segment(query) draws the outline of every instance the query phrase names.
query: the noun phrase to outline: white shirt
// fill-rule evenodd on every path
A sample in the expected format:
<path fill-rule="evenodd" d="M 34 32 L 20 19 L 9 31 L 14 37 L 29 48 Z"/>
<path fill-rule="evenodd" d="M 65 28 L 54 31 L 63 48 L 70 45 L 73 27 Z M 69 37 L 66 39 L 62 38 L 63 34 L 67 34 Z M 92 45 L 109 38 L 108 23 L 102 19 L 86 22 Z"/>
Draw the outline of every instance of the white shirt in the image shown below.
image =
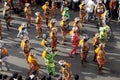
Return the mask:
<path fill-rule="evenodd" d="M 92 13 L 94 9 L 95 3 L 91 0 L 89 0 L 87 3 L 87 12 L 88 12 Z"/>

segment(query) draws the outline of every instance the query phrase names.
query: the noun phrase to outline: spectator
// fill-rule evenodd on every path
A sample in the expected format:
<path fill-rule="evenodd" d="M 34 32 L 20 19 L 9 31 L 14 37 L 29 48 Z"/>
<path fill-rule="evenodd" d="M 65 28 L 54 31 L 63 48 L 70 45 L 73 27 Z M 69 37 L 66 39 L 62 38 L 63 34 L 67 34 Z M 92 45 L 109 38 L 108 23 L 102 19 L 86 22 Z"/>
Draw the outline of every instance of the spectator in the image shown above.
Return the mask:
<path fill-rule="evenodd" d="M 49 76 L 48 75 L 47 80 L 52 80 L 51 76 Z"/>
<path fill-rule="evenodd" d="M 12 79 L 17 79 L 18 77 L 18 73 L 14 73 L 12 77 L 14 78 Z"/>
<path fill-rule="evenodd" d="M 41 75 L 41 80 L 46 80 L 46 76 L 44 74 L 42 77 Z"/>
<path fill-rule="evenodd" d="M 74 74 L 74 80 L 79 80 L 79 75 L 78 74 Z"/>
<path fill-rule="evenodd" d="M 18 75 L 18 80 L 23 80 L 23 77 L 20 75 Z"/>
<path fill-rule="evenodd" d="M 110 0 L 109 5 L 109 19 L 110 21 L 113 17 L 113 11 L 115 10 L 116 6 L 116 1 L 114 0 Z"/>
<path fill-rule="evenodd" d="M 109 10 L 109 5 L 108 7 L 110 0 L 106 0 L 106 1 L 105 5 L 107 10 Z"/>
<path fill-rule="evenodd" d="M 4 75 L 3 78 L 3 80 L 9 80 L 9 77 L 6 75 Z"/>
<path fill-rule="evenodd" d="M 0 80 L 2 80 L 2 74 L 0 74 Z"/>
<path fill-rule="evenodd" d="M 4 3 L 4 0 L 0 0 L 1 3 Z"/>
<path fill-rule="evenodd" d="M 8 80 L 14 80 L 13 77 L 9 77 L 11 78 Z"/>
<path fill-rule="evenodd" d="M 74 11 L 78 11 L 78 7 L 79 8 L 78 6 L 79 4 L 79 0 L 73 0 L 73 7 Z"/>

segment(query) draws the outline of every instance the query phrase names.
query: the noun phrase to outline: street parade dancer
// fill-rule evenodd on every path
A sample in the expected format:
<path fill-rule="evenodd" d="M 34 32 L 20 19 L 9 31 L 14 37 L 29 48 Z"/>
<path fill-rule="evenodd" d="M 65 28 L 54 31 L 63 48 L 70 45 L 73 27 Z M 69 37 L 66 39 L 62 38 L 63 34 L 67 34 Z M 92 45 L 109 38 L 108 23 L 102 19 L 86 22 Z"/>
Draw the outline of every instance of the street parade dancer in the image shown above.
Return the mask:
<path fill-rule="evenodd" d="M 86 59 L 89 52 L 89 48 L 88 41 L 89 38 L 86 36 L 84 36 L 83 39 L 80 40 L 79 44 L 81 48 L 80 51 L 81 60 L 81 64 L 85 63 L 83 62 L 88 62 Z"/>
<path fill-rule="evenodd" d="M 101 21 L 105 11 L 106 11 L 106 7 L 105 6 L 102 2 L 102 0 L 99 0 L 95 7 L 94 12 L 95 15 L 98 19 L 98 24 L 96 25 L 100 25 L 101 23 Z"/>
<path fill-rule="evenodd" d="M 71 53 L 70 51 L 69 55 L 71 58 L 73 54 L 77 54 L 77 50 L 79 42 L 79 36 L 77 32 L 78 29 L 79 28 L 75 27 L 71 30 L 73 30 L 72 37 L 71 35 L 72 48 Z"/>
<path fill-rule="evenodd" d="M 56 48 L 57 46 L 58 34 L 57 36 L 58 29 L 56 25 L 57 20 L 55 19 L 51 19 L 50 23 L 51 21 L 50 30 L 50 43 L 53 51 L 56 51 L 58 49 Z"/>
<path fill-rule="evenodd" d="M 80 22 L 83 27 L 83 24 L 85 21 L 87 11 L 86 10 L 86 5 L 84 1 L 81 1 L 83 2 L 79 5 L 80 11 L 79 15 L 80 13 Z"/>
<path fill-rule="evenodd" d="M 39 65 L 35 56 L 35 52 L 34 54 L 33 49 L 32 47 L 29 52 L 30 52 L 28 58 L 29 70 L 27 74 L 28 77 L 32 71 L 37 71 L 38 76 L 40 73 L 39 68 L 40 70 L 40 65 Z"/>
<path fill-rule="evenodd" d="M 94 49 L 94 56 L 93 61 L 96 61 L 96 58 L 97 54 L 95 53 L 96 47 L 97 49 L 100 43 L 100 41 L 99 37 L 100 37 L 99 33 L 96 33 L 92 40 L 92 44 Z"/>
<path fill-rule="evenodd" d="M 64 44 L 65 40 L 65 38 L 68 32 L 69 24 L 68 19 L 66 17 L 62 17 L 62 20 L 60 21 L 60 25 L 62 36 L 62 44 Z"/>
<path fill-rule="evenodd" d="M 35 15 L 37 16 L 36 19 L 35 24 L 36 22 L 36 28 L 37 34 L 36 38 L 40 38 L 42 31 L 42 21 L 43 19 L 41 15 L 40 16 L 40 12 L 36 12 Z"/>
<path fill-rule="evenodd" d="M 48 26 L 50 15 L 50 10 L 51 10 L 49 6 L 49 2 L 47 0 L 44 5 L 43 4 L 42 8 L 44 12 L 44 16 L 46 20 L 46 25 Z"/>
<path fill-rule="evenodd" d="M 28 64 L 28 56 L 29 56 L 30 42 L 28 39 L 25 39 L 21 41 L 21 47 L 22 47 L 24 54 L 24 55 Z M 22 46 L 23 46 L 23 47 Z"/>
<path fill-rule="evenodd" d="M 60 71 L 61 73 L 62 80 L 71 80 L 72 76 L 72 73 L 70 68 L 71 68 L 70 64 L 67 62 L 63 60 L 61 60 L 58 62 L 61 67 Z"/>
<path fill-rule="evenodd" d="M 22 23 L 20 27 L 19 25 L 18 31 L 19 31 L 17 35 L 17 37 L 21 39 L 21 41 L 24 37 L 24 36 L 28 37 L 29 35 L 27 29 L 27 24 L 26 23 Z"/>
<path fill-rule="evenodd" d="M 31 11 L 30 4 L 29 3 L 25 3 L 24 13 L 25 13 L 27 21 L 27 28 L 29 28 L 31 23 Z"/>
<path fill-rule="evenodd" d="M 114 14 L 113 13 L 116 7 L 116 0 L 109 0 L 109 6 L 108 4 L 109 10 L 109 22 L 114 16 Z"/>
<path fill-rule="evenodd" d="M 30 47 L 30 43 L 28 34 L 27 29 L 27 24 L 26 23 L 22 23 L 20 27 L 19 25 L 18 31 L 19 29 L 19 34 L 18 32 L 17 37 L 21 39 L 20 44 L 21 49 L 22 49 L 27 62 L 28 62 L 29 51 Z"/>
<path fill-rule="evenodd" d="M 2 71 L 3 64 L 2 66 L 3 62 L 4 63 L 7 69 L 8 72 L 9 70 L 7 58 L 8 58 L 8 53 L 6 48 L 2 46 L 1 42 L 0 45 L 0 70 Z"/>
<path fill-rule="evenodd" d="M 102 23 L 102 27 L 103 26 L 107 24 L 109 24 L 109 19 L 108 21 L 109 15 L 109 10 L 105 10 L 105 11 L 102 15 L 101 19 Z"/>
<path fill-rule="evenodd" d="M 7 29 L 8 31 L 10 26 L 11 27 L 10 23 L 12 18 L 11 15 L 11 10 L 9 5 L 8 4 L 7 2 L 4 6 L 3 11 L 3 16 L 5 20 Z"/>
<path fill-rule="evenodd" d="M 55 16 L 55 14 L 57 7 L 57 6 L 55 2 L 56 1 L 52 1 L 52 18 L 56 17 Z"/>
<path fill-rule="evenodd" d="M 110 26 L 109 27 L 106 23 L 102 25 L 104 26 L 102 27 L 101 28 L 100 26 L 99 31 L 105 30 L 106 34 L 106 40 L 107 42 L 110 38 L 112 33 Z"/>
<path fill-rule="evenodd" d="M 55 57 L 57 53 L 52 51 L 53 50 L 49 47 L 45 47 L 47 48 L 43 51 L 42 56 L 44 58 L 46 67 L 49 75 L 57 76 L 56 75 L 55 66 L 54 57 Z"/>
<path fill-rule="evenodd" d="M 100 45 L 99 43 L 99 46 L 95 51 L 97 55 L 96 57 L 98 65 L 98 72 L 101 73 L 104 63 L 106 62 L 105 57 L 106 52 L 104 50 L 102 42 Z"/>

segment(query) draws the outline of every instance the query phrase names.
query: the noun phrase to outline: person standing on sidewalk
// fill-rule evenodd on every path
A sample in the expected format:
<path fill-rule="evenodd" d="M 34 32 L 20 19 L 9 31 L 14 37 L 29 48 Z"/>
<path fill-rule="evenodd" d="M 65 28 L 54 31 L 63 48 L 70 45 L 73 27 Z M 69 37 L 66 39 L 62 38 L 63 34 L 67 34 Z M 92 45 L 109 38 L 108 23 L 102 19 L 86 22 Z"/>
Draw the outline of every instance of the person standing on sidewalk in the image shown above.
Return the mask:
<path fill-rule="evenodd" d="M 74 11 L 78 11 L 79 0 L 73 0 L 73 7 Z"/>
<path fill-rule="evenodd" d="M 113 13 L 116 7 L 116 1 L 114 0 L 110 0 L 109 5 L 109 20 L 110 20 L 114 17 Z"/>

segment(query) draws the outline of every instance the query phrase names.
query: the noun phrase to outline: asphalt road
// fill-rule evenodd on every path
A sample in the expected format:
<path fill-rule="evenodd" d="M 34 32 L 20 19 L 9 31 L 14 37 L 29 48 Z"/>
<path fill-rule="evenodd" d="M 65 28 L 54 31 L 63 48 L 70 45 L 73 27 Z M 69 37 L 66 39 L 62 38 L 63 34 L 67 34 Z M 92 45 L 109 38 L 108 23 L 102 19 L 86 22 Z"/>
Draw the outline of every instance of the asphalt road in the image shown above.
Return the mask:
<path fill-rule="evenodd" d="M 72 47 L 71 46 L 70 37 L 71 36 L 67 35 L 67 40 L 66 45 L 62 45 L 61 42 L 61 35 L 60 30 L 59 28 L 59 32 L 58 37 L 59 35 L 58 44 L 58 48 L 57 46 L 58 51 L 57 55 L 55 58 L 55 60 L 56 62 L 62 59 L 66 60 L 67 61 L 71 64 L 71 70 L 73 74 L 79 74 L 80 79 L 78 80 L 120 80 L 120 24 L 119 24 L 115 21 L 111 21 L 110 24 L 112 31 L 113 35 L 112 33 L 111 39 L 107 42 L 105 50 L 106 52 L 106 62 L 103 69 L 103 74 L 98 74 L 97 69 L 97 65 L 96 63 L 92 61 L 93 57 L 93 49 L 91 43 L 91 39 L 93 36 L 98 30 L 95 25 L 97 23 L 93 21 L 90 23 L 84 24 L 84 26 L 82 29 L 83 31 L 87 31 L 86 32 L 90 38 L 89 43 L 90 47 L 90 51 L 87 60 L 89 60 L 89 63 L 87 63 L 83 66 L 81 65 L 80 60 L 80 55 L 75 55 L 74 58 L 70 58 L 69 55 L 68 55 Z M 4 71 L 0 72 L 0 73 L 9 75 L 10 77 L 14 72 L 18 72 L 21 74 L 25 76 L 29 68 L 27 63 L 25 59 L 22 51 L 19 46 L 20 41 L 21 40 L 16 37 L 18 32 L 17 28 L 19 27 L 21 23 L 26 22 L 26 21 L 25 17 L 18 17 L 17 15 L 13 14 L 12 17 L 14 18 L 11 23 L 11 25 L 14 27 L 10 27 L 10 31 L 7 31 L 4 20 L 3 19 L 2 13 L 0 13 L 0 18 L 2 21 L 2 25 L 3 33 L 2 31 L 3 36 L 3 40 L 0 40 L 1 43 L 2 41 L 3 47 L 4 45 L 7 49 L 9 54 L 8 61 L 10 69 L 10 70 L 8 73 L 4 67 Z M 30 35 L 30 39 L 31 47 L 33 47 L 37 50 L 34 51 L 36 55 L 38 61 L 42 68 L 41 69 L 41 74 L 47 74 L 47 70 L 46 72 L 44 61 L 41 56 L 42 52 L 44 48 L 40 45 L 41 39 L 37 39 L 35 38 L 36 34 L 35 26 L 32 24 L 28 30 Z M 70 11 L 71 16 L 71 20 L 75 19 L 73 18 L 79 16 L 78 12 L 76 12 Z M 55 16 L 58 21 L 61 19 L 61 15 L 59 10 L 58 9 Z M 43 33 L 46 32 L 45 20 L 43 20 Z M 56 65 L 56 70 L 59 75 L 59 73 L 60 66 Z M 36 11 L 41 11 L 41 14 L 44 14 L 39 6 Z M 34 10 L 32 20 L 34 20 L 35 19 Z M 80 48 L 78 48 L 77 52 L 79 53 Z M 58 26 L 60 29 L 59 23 Z"/>

